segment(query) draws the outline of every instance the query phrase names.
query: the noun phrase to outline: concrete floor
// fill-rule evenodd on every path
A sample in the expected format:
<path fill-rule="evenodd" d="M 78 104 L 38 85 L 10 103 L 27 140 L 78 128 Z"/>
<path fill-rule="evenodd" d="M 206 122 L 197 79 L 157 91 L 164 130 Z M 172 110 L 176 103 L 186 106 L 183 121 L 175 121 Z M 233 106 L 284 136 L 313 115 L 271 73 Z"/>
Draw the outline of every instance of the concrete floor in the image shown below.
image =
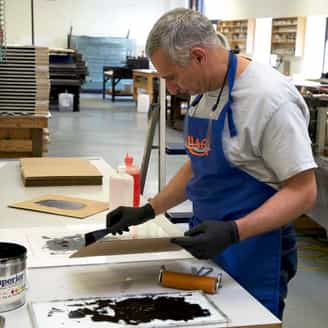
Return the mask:
<path fill-rule="evenodd" d="M 80 112 L 76 112 L 68 111 L 64 112 L 52 111 L 52 117 L 49 122 L 49 126 L 51 142 L 48 147 L 48 156 L 102 156 L 111 166 L 116 167 L 123 162 L 125 154 L 128 153 L 134 157 L 137 165 L 141 164 L 145 144 L 148 125 L 147 117 L 147 113 L 137 113 L 135 103 L 128 99 L 124 101 L 117 101 L 113 104 L 109 99 L 104 100 L 98 95 L 91 95 L 83 94 L 81 98 L 81 108 Z M 149 167 L 149 173 L 146 180 L 145 191 L 145 195 L 153 195 L 158 189 L 158 183 L 157 179 L 158 169 L 158 151 L 153 150 Z M 185 160 L 185 156 L 171 156 L 167 160 L 168 179 L 171 177 Z M 171 129 L 167 136 L 167 142 L 182 142 L 182 133 L 175 130 Z M 158 144 L 158 138 L 156 134 L 154 144 Z"/>
<path fill-rule="evenodd" d="M 122 163 L 124 157 L 127 152 L 135 157 L 136 164 L 140 165 L 142 158 L 147 128 L 147 114 L 136 112 L 135 103 L 130 100 L 121 100 L 113 103 L 107 98 L 104 102 L 99 95 L 81 95 L 81 111 L 73 113 L 69 111 L 65 112 L 52 111 L 52 117 L 49 122 L 49 126 L 51 141 L 48 148 L 48 156 L 102 156 L 113 168 Z M 328 295 L 328 240 L 319 240 L 312 237 L 298 236 L 299 252 L 299 268 L 296 276 L 289 285 L 289 294 L 284 319 L 284 328 L 328 328 L 328 323 L 327 299 Z M 153 150 L 146 183 L 144 197 L 151 197 L 158 191 L 157 177 L 158 159 L 157 152 Z M 174 174 L 185 160 L 184 156 L 169 156 L 166 161 L 168 179 Z M 171 129 L 167 129 L 167 140 L 173 142 L 182 141 L 181 133 Z"/>

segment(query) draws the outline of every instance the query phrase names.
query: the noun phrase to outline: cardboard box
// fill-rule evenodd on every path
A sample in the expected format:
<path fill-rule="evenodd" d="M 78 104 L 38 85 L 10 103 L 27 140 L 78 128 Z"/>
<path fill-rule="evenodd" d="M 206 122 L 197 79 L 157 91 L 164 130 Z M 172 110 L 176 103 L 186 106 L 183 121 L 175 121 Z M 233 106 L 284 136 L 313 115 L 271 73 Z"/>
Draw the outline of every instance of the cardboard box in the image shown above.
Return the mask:
<path fill-rule="evenodd" d="M 55 186 L 78 185 L 102 185 L 102 175 L 97 168 L 86 159 L 72 158 L 49 158 L 24 158 L 20 160 L 22 178 L 25 186 Z"/>

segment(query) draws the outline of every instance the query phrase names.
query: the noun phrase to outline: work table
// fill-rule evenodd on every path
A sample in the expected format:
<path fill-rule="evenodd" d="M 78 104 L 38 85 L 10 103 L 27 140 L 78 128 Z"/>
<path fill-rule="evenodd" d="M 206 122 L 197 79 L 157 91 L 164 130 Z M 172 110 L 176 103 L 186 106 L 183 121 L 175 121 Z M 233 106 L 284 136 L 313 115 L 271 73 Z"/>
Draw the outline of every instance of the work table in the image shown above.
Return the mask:
<path fill-rule="evenodd" d="M 177 290 L 165 288 L 159 285 L 158 278 L 161 266 L 165 265 L 167 269 L 179 272 L 191 273 L 191 267 L 211 266 L 214 270 L 210 276 L 222 273 L 222 285 L 217 294 L 208 296 L 229 318 L 229 324 L 214 327 L 253 328 L 257 327 L 270 328 L 280 328 L 282 323 L 257 301 L 226 273 L 212 262 L 193 259 L 187 252 L 179 259 L 157 259 L 153 256 L 149 256 L 147 260 L 138 261 L 138 254 L 130 255 L 130 260 L 123 263 L 115 263 L 111 261 L 101 264 L 32 268 L 28 268 L 27 301 L 21 308 L 0 314 L 6 318 L 6 328 L 28 328 L 33 327 L 28 310 L 30 302 L 92 297 L 115 296 L 126 294 L 139 294 L 157 292 L 172 292 Z M 104 174 L 103 186 L 38 187 L 24 187 L 20 175 L 18 161 L 0 162 L 0 178 L 2 182 L 2 187 L 0 191 L 0 229 L 7 229 L 37 227 L 45 227 L 81 224 L 81 220 L 71 218 L 15 209 L 7 207 L 8 203 L 25 200 L 45 194 L 60 194 L 104 201 L 108 201 L 109 191 L 109 177 L 113 170 L 103 159 L 93 159 L 89 160 Z M 172 236 L 178 232 L 183 233 L 179 227 L 170 223 L 164 216 L 158 216 L 154 221 Z M 83 223 L 98 225 L 104 224 L 106 212 L 103 212 L 83 220 Z"/>

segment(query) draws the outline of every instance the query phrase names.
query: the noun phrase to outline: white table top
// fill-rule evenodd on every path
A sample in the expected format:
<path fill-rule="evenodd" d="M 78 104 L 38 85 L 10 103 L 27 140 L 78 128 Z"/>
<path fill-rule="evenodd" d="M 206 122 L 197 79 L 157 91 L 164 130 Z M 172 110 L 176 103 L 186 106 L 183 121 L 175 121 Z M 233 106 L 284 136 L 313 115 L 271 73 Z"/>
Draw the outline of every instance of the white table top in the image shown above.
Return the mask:
<path fill-rule="evenodd" d="M 47 194 L 57 194 L 90 199 L 107 202 L 109 199 L 109 176 L 115 171 L 102 159 L 94 159 L 89 161 L 96 166 L 103 175 L 103 184 L 94 186 L 67 186 L 33 187 L 24 187 L 20 174 L 19 161 L 0 162 L 0 177 L 1 181 L 0 196 L 0 211 L 1 215 L 0 222 L 0 228 L 34 227 L 39 226 L 55 226 L 81 224 L 94 224 L 92 223 L 104 224 L 105 217 L 105 213 L 99 213 L 83 220 L 62 216 L 48 215 L 44 213 L 29 211 L 25 211 L 7 207 L 8 204 L 27 200 Z"/>
<path fill-rule="evenodd" d="M 131 263 L 116 263 L 91 265 L 28 269 L 27 275 L 28 281 L 27 303 L 37 301 L 104 296 L 108 297 L 123 294 L 132 294 L 150 292 L 169 292 L 174 290 L 163 288 L 158 283 L 158 276 L 160 268 L 163 264 L 170 270 L 191 273 L 191 266 L 200 267 L 205 264 L 213 267 L 216 272 L 222 272 L 217 266 L 209 262 L 204 262 L 192 259 L 154 261 L 152 258 L 144 262 L 137 262 L 133 261 L 137 255 L 131 255 Z M 0 178 L 2 182 L 2 187 L 0 191 L 0 228 L 41 227 L 80 224 L 82 220 L 8 208 L 6 204 L 31 198 L 48 193 L 56 193 L 105 201 L 108 200 L 108 186 L 109 176 L 113 171 L 108 164 L 101 159 L 91 160 L 104 175 L 103 186 L 42 187 L 24 187 L 20 177 L 18 161 L 11 161 L 7 163 L 0 162 Z M 268 328 L 281 327 L 280 321 L 276 318 L 224 272 L 223 273 L 222 287 L 216 295 L 209 296 L 215 303 L 230 319 L 227 327 L 264 327 Z M 27 328 L 32 327 L 27 304 L 22 307 L 6 313 L 1 313 L 6 319 L 6 328 Z M 165 218 L 160 216 L 155 221 L 172 234 L 176 234 L 179 228 L 175 225 L 169 223 Z M 105 213 L 100 213 L 82 221 L 88 224 L 104 224 Z"/>
<path fill-rule="evenodd" d="M 293 79 L 292 82 L 293 82 L 295 86 L 311 88 L 317 89 L 321 89 L 320 88 L 322 85 L 318 82 L 305 79 Z"/>

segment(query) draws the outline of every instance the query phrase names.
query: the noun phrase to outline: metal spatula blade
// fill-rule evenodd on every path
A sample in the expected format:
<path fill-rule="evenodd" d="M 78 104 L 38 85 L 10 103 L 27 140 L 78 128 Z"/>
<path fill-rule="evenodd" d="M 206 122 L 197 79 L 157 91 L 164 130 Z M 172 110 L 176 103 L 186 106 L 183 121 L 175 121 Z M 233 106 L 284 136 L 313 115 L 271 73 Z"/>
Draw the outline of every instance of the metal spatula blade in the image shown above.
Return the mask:
<path fill-rule="evenodd" d="M 101 239 L 109 233 L 107 229 L 100 229 L 102 230 L 98 230 L 87 233 L 84 236 L 85 242 L 85 246 L 87 246 L 95 242 L 100 239 Z"/>

